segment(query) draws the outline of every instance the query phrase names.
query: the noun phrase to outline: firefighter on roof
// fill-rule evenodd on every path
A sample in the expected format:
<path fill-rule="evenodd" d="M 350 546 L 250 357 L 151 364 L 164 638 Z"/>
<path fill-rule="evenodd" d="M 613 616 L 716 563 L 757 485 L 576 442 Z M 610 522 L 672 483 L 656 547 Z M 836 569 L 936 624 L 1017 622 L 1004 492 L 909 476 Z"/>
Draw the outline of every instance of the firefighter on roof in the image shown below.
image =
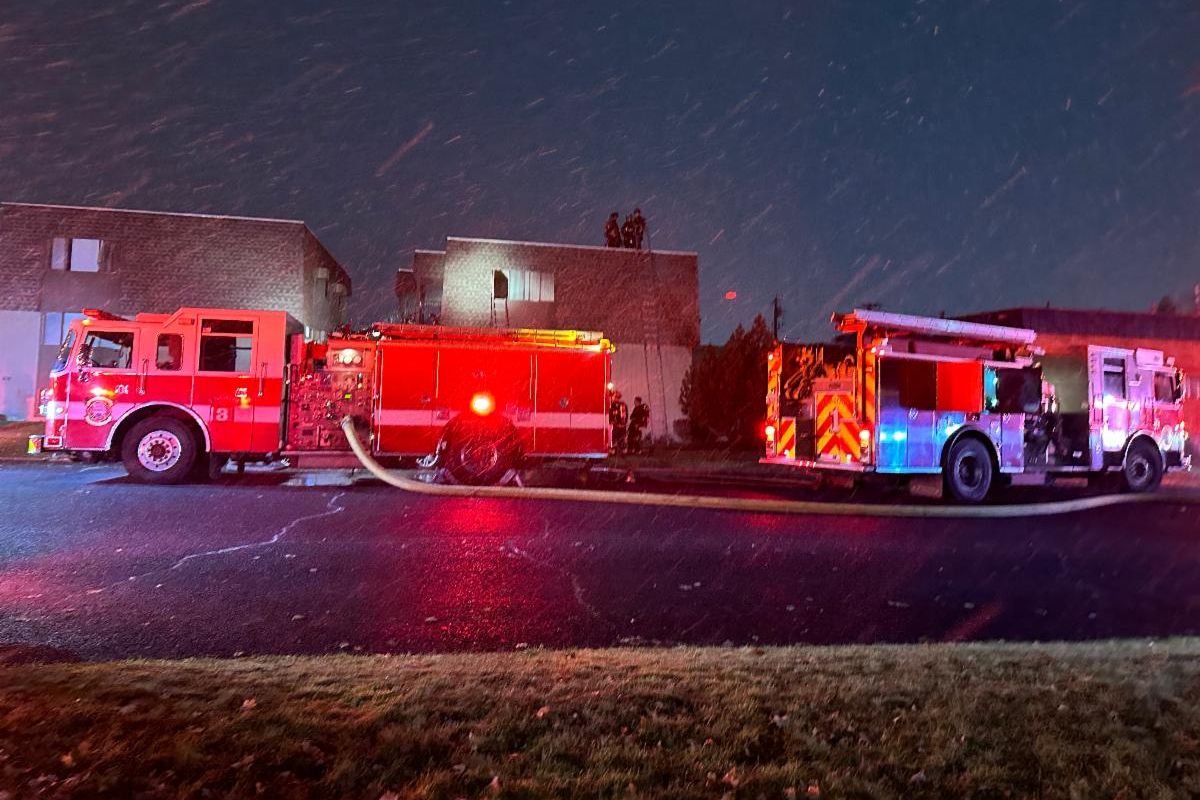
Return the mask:
<path fill-rule="evenodd" d="M 641 251 L 646 231 L 647 223 L 639 208 L 635 208 L 632 216 L 633 230 L 633 247 Z"/>
<path fill-rule="evenodd" d="M 610 215 L 605 226 L 605 232 L 606 246 L 612 248 L 618 248 L 622 246 L 622 234 L 619 219 L 619 212 L 613 211 Z"/>
<path fill-rule="evenodd" d="M 627 215 L 621 227 L 621 231 L 622 243 L 625 248 L 633 249 L 635 246 L 636 224 L 633 215 Z"/>

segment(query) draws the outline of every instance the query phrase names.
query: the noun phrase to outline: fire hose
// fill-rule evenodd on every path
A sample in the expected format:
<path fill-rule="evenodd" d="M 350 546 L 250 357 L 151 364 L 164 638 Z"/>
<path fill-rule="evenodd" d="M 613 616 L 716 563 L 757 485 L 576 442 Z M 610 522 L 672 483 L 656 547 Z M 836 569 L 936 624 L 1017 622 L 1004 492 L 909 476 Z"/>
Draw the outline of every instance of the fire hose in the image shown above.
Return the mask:
<path fill-rule="evenodd" d="M 880 505 L 858 503 L 736 498 L 708 495 L 653 493 L 544 487 L 474 486 L 425 483 L 387 470 L 370 454 L 358 436 L 352 416 L 345 416 L 340 423 L 353 452 L 368 472 L 386 484 L 417 494 L 446 497 L 528 499 L 638 506 L 664 507 L 773 514 L 929 518 L 1010 518 L 1057 515 L 1127 504 L 1154 502 L 1200 503 L 1197 497 L 1142 494 L 1108 495 L 1042 503 L 980 506 Z"/>

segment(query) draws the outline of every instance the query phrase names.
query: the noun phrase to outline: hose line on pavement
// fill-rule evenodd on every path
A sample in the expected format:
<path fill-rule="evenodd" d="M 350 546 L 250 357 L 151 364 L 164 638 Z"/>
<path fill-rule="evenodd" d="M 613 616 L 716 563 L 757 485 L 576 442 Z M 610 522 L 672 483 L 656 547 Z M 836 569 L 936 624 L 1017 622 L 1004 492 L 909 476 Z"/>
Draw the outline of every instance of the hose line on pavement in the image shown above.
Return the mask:
<path fill-rule="evenodd" d="M 923 518 L 1009 518 L 1056 515 L 1120 505 L 1151 502 L 1200 502 L 1198 497 L 1134 494 L 1108 495 L 1044 503 L 977 506 L 876 505 L 854 503 L 735 498 L 708 495 L 649 493 L 541 487 L 473 486 L 424 483 L 386 470 L 367 450 L 359 438 L 352 417 L 346 415 L 341 422 L 341 427 L 354 453 L 367 471 L 389 485 L 414 493 L 433 496 L 548 500 L 638 506 L 667 507 L 748 513 Z"/>

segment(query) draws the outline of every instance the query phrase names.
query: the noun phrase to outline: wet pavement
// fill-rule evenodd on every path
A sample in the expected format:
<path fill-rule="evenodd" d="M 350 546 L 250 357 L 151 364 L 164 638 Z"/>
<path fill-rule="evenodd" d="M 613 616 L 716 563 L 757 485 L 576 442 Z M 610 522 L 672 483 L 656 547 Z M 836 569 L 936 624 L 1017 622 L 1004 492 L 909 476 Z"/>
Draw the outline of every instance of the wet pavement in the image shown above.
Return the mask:
<path fill-rule="evenodd" d="M 112 466 L 6 463 L 0 474 L 0 642 L 56 646 L 90 659 L 279 653 L 386 652 L 655 644 L 899 642 L 978 639 L 1070 639 L 1197 634 L 1200 624 L 1200 506 L 1168 502 L 1025 520 L 938 520 L 792 516 L 534 501 L 414 496 L 382 485 L 287 486 L 277 474 L 226 478 L 216 484 L 158 488 L 133 484 Z"/>

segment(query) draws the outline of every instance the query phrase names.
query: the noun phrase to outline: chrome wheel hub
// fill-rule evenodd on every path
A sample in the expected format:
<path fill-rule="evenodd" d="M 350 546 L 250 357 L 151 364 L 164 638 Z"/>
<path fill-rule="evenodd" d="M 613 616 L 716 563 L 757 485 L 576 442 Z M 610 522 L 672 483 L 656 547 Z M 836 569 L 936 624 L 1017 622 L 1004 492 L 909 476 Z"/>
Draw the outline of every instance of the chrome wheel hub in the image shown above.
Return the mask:
<path fill-rule="evenodd" d="M 174 433 L 164 430 L 155 430 L 144 435 L 139 443 L 137 452 L 138 460 L 141 466 L 151 471 L 160 472 L 166 471 L 178 463 L 182 455 L 183 447 L 181 441 Z"/>
<path fill-rule="evenodd" d="M 468 444 L 463 451 L 463 464 L 475 474 L 481 474 L 495 467 L 499 460 L 500 454 L 495 444 L 489 441 L 481 441 Z"/>

